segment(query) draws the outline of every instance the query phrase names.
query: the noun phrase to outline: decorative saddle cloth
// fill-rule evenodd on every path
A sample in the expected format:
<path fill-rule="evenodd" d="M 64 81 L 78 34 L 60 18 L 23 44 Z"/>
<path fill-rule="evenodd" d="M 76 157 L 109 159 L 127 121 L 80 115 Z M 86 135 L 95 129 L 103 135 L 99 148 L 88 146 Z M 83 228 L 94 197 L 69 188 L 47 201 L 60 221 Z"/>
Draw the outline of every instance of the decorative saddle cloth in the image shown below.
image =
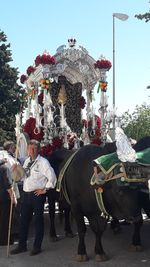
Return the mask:
<path fill-rule="evenodd" d="M 150 169 L 150 148 L 146 148 L 146 149 L 136 153 L 136 161 L 134 162 L 121 162 L 118 157 L 116 152 L 110 154 L 104 155 L 94 160 L 94 161 L 107 178 L 105 179 L 109 179 L 109 175 L 112 171 L 116 174 L 122 173 L 126 176 L 124 177 L 142 179 L 146 174 L 145 170 L 148 169 L 146 170 Z"/>
<path fill-rule="evenodd" d="M 120 178 L 121 183 L 127 182 L 127 184 L 133 182 L 145 182 L 143 183 L 144 185 L 147 179 L 146 179 L 142 177 L 146 177 L 145 173 L 143 171 L 143 167 L 145 170 L 145 168 L 150 170 L 150 148 L 148 148 L 144 150 L 136 153 L 136 161 L 131 163 L 132 162 L 121 162 L 118 158 L 117 153 L 113 153 L 105 155 L 102 156 L 94 160 L 94 161 L 98 166 L 105 176 L 105 180 L 103 181 L 108 181 L 112 179 L 115 179 Z M 103 216 L 108 218 L 110 216 L 109 215 L 106 210 L 103 201 L 103 188 L 104 187 L 99 184 L 95 189 L 95 193 L 97 201 L 99 208 L 101 211 Z M 97 184 L 95 175 L 93 173 L 90 184 L 93 185 Z"/>

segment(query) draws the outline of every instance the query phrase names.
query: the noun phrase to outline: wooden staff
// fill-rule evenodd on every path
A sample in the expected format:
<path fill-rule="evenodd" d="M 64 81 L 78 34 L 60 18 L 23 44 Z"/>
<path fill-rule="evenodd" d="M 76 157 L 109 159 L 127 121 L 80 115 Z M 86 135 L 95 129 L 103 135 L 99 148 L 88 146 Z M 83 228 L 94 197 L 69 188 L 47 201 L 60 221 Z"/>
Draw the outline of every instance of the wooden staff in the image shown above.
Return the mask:
<path fill-rule="evenodd" d="M 16 179 L 14 178 L 18 176 L 13 175 L 13 182 L 12 186 L 11 199 L 10 209 L 9 218 L 8 234 L 7 247 L 7 258 L 9 255 L 10 241 L 11 230 L 12 220 L 13 206 L 14 196 L 15 198 L 14 191 L 14 190 Z"/>
<path fill-rule="evenodd" d="M 11 231 L 12 219 L 13 206 L 14 194 L 13 196 L 14 192 L 14 188 L 17 176 L 13 175 L 12 193 L 11 198 L 10 212 L 9 217 L 8 235 L 7 246 L 7 257 L 9 256 L 10 240 Z M 17 136 L 16 140 L 17 138 L 16 148 L 15 159 L 17 163 L 18 154 L 19 148 L 18 150 L 19 140 L 18 134 L 19 136 L 20 131 L 18 131 L 19 125 L 18 126 L 19 115 L 16 115 L 16 129 L 15 127 L 16 133 L 16 138 Z"/>
<path fill-rule="evenodd" d="M 15 172 L 13 169 L 13 181 L 12 188 L 11 203 L 10 208 L 9 221 L 8 234 L 7 251 L 7 258 L 9 255 L 10 239 L 11 230 L 12 220 L 13 206 L 14 196 L 15 198 L 14 191 L 15 184 L 18 180 L 18 178 L 22 178 L 24 176 L 25 172 L 22 166 L 20 165 L 21 164 L 17 165 L 16 166 Z M 19 138 L 18 138 L 16 146 L 16 155 L 15 160 L 16 158 L 16 165 L 17 163 L 17 161 L 19 149 Z"/>
<path fill-rule="evenodd" d="M 11 200 L 10 209 L 9 220 L 8 233 L 7 248 L 7 258 L 9 255 L 10 241 L 11 227 L 12 222 L 12 218 L 13 204 L 13 191 L 12 191 Z M 13 181 L 12 190 L 14 188 L 15 181 Z"/>

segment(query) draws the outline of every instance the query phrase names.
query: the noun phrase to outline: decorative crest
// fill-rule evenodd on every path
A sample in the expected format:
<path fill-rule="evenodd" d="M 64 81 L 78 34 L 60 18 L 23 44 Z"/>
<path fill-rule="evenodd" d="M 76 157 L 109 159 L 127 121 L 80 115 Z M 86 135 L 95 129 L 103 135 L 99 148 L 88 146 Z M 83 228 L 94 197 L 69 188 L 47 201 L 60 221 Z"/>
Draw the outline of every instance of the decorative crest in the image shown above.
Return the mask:
<path fill-rule="evenodd" d="M 72 38 L 70 39 L 68 39 L 69 48 L 70 46 L 71 48 L 75 46 L 76 42 L 76 39 Z"/>

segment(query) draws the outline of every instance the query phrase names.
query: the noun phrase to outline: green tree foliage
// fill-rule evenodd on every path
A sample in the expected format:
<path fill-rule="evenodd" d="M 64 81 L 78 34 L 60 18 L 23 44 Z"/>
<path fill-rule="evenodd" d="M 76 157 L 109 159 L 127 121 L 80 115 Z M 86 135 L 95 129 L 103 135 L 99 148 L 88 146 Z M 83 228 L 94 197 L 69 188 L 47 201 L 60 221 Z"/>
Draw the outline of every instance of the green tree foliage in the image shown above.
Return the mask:
<path fill-rule="evenodd" d="M 138 140 L 145 136 L 150 136 L 150 105 L 143 104 L 140 106 L 137 105 L 134 111 L 130 115 L 129 111 L 125 112 L 122 117 L 122 127 L 126 135 L 130 138 L 132 138 Z"/>
<path fill-rule="evenodd" d="M 21 88 L 22 87 L 17 84 L 18 76 L 18 72 L 17 68 L 14 68 L 10 66 L 10 62 L 12 61 L 10 48 L 10 44 L 7 43 L 7 38 L 4 32 L 0 31 L 0 146 L 6 140 L 11 140 L 9 139 L 15 140 L 15 120 L 16 122 L 15 115 L 20 111 L 21 105 L 20 96 L 19 96 Z"/>
<path fill-rule="evenodd" d="M 144 18 L 145 22 L 149 22 L 150 18 L 150 9 L 148 13 L 147 11 L 145 14 L 137 14 L 134 16 L 138 19 L 143 20 Z"/>

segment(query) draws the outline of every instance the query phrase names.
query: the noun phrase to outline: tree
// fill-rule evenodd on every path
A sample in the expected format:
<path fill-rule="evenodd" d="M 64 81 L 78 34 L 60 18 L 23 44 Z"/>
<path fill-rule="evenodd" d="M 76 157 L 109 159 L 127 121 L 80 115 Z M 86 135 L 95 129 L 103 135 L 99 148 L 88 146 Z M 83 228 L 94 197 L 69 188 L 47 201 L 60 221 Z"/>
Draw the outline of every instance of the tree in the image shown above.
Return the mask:
<path fill-rule="evenodd" d="M 136 18 L 141 20 L 145 19 L 145 22 L 148 22 L 150 19 L 150 9 L 149 12 L 144 13 L 146 14 L 137 14 L 139 15 L 136 14 L 135 16 Z"/>
<path fill-rule="evenodd" d="M 150 105 L 143 104 L 140 106 L 137 105 L 134 111 L 130 115 L 129 111 L 125 112 L 122 117 L 122 127 L 126 135 L 130 138 L 132 138 L 138 140 L 145 136 L 150 136 Z"/>
<path fill-rule="evenodd" d="M 15 120 L 16 122 L 15 115 L 20 111 L 21 105 L 21 101 L 19 96 L 21 88 L 22 87 L 17 84 L 18 77 L 18 73 L 19 73 L 17 69 L 10 66 L 10 62 L 12 61 L 10 48 L 10 44 L 7 43 L 7 38 L 3 31 L 0 30 L 0 145 L 2 145 L 5 140 L 11 140 L 9 139 L 15 140 Z"/>

